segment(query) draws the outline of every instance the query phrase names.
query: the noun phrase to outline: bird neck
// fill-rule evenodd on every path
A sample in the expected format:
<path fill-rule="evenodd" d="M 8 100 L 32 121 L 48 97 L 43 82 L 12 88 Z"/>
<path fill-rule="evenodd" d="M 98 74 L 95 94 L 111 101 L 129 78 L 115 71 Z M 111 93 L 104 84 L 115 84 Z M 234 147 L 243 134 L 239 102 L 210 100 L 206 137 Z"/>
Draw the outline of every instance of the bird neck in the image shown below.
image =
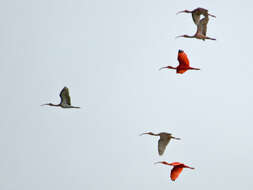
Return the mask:
<path fill-rule="evenodd" d="M 146 134 L 154 136 L 159 136 L 159 134 L 155 134 L 152 132 L 146 132 L 148 133 L 144 133 L 142 134 Z"/>
<path fill-rule="evenodd" d="M 195 38 L 195 36 L 184 35 L 181 37 L 190 38 Z"/>
<path fill-rule="evenodd" d="M 176 70 L 178 68 L 176 67 L 168 66 L 165 68 L 172 69 Z"/>
<path fill-rule="evenodd" d="M 47 103 L 48 104 L 43 104 L 40 106 L 49 105 L 47 106 L 52 106 L 59 107 L 61 105 L 57 104 Z"/>
<path fill-rule="evenodd" d="M 163 67 L 158 70 L 165 69 L 178 69 L 176 67 L 168 66 L 164 67 Z"/>
<path fill-rule="evenodd" d="M 161 161 L 159 162 L 155 162 L 155 164 L 161 164 L 168 165 L 172 165 L 165 161 Z"/>
<path fill-rule="evenodd" d="M 61 105 L 57 104 L 53 104 L 51 103 L 48 105 L 58 107 Z"/>

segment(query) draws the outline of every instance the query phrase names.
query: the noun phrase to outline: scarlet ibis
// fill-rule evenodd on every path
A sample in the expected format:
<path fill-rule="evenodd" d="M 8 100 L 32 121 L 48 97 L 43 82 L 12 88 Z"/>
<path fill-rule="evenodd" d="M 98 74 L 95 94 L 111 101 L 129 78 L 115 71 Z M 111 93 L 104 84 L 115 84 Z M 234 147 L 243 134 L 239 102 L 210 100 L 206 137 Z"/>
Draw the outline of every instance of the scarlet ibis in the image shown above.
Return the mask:
<path fill-rule="evenodd" d="M 203 40 L 207 39 L 211 40 L 215 40 L 217 39 L 206 36 L 207 28 L 207 26 L 209 19 L 208 17 L 205 17 L 201 19 L 197 25 L 197 29 L 196 33 L 192 36 L 186 35 L 187 34 L 178 36 L 176 38 L 180 37 L 191 38 L 201 39 Z"/>
<path fill-rule="evenodd" d="M 182 74 L 188 70 L 200 70 L 199 68 L 195 68 L 191 67 L 190 66 L 189 60 L 186 54 L 183 50 L 179 50 L 178 53 L 178 57 L 179 65 L 176 67 L 168 66 L 160 68 L 159 70 L 164 69 L 175 69 L 176 71 L 176 73 L 181 74 Z"/>
<path fill-rule="evenodd" d="M 158 142 L 158 152 L 160 156 L 163 154 L 166 148 L 166 147 L 172 138 L 173 139 L 180 140 L 180 138 L 173 137 L 172 134 L 163 132 L 161 133 L 155 134 L 151 132 L 146 132 L 148 133 L 143 133 L 140 135 L 144 135 L 146 134 L 156 136 L 160 136 L 160 138 Z"/>
<path fill-rule="evenodd" d="M 60 95 L 61 100 L 60 104 L 54 104 L 50 103 L 40 105 L 42 106 L 45 105 L 51 106 L 55 106 L 63 108 L 79 108 L 81 107 L 72 106 L 71 103 L 71 99 L 69 95 L 69 91 L 67 87 L 65 87 L 61 90 Z"/>
<path fill-rule="evenodd" d="M 197 8 L 191 11 L 187 10 L 180 11 L 176 14 L 183 13 L 190 13 L 192 14 L 192 18 L 195 24 L 198 25 L 200 18 L 201 15 L 204 15 L 206 17 L 211 16 L 216 18 L 216 16 L 208 13 L 208 10 L 203 8 Z"/>
<path fill-rule="evenodd" d="M 175 181 L 178 177 L 182 171 L 184 167 L 185 168 L 194 169 L 193 167 L 190 167 L 184 164 L 179 162 L 175 162 L 169 163 L 165 161 L 161 161 L 159 162 L 154 163 L 156 164 L 160 163 L 163 164 L 173 166 L 173 167 L 171 171 L 170 177 L 172 181 Z"/>

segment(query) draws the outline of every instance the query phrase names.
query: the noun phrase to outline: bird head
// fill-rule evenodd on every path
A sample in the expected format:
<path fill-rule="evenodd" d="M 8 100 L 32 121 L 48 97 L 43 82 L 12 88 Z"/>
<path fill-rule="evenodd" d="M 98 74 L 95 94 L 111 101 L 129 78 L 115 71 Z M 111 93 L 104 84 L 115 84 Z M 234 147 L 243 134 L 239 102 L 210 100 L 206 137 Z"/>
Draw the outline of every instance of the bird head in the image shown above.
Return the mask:
<path fill-rule="evenodd" d="M 163 164 L 167 165 L 169 164 L 165 161 L 160 161 L 158 162 L 153 163 L 156 164 Z"/>
<path fill-rule="evenodd" d="M 163 67 L 158 70 L 167 69 L 176 69 L 176 67 L 170 66 L 165 66 L 167 67 Z"/>
<path fill-rule="evenodd" d="M 167 66 L 163 67 L 162 66 L 159 70 L 165 69 L 169 67 Z"/>
<path fill-rule="evenodd" d="M 178 53 L 183 53 L 184 51 L 180 49 L 179 49 Z"/>
<path fill-rule="evenodd" d="M 42 106 L 46 105 L 51 106 L 57 106 L 59 105 L 55 105 L 51 103 L 47 103 L 45 104 L 40 105 Z"/>
<path fill-rule="evenodd" d="M 185 38 L 189 38 L 189 36 L 187 35 L 178 35 L 180 36 L 176 36 L 176 38 L 184 37 Z"/>
<path fill-rule="evenodd" d="M 42 104 L 41 106 L 47 105 L 51 106 L 53 104 L 49 103 L 45 103 L 47 104 Z"/>
<path fill-rule="evenodd" d="M 191 13 L 193 11 L 186 10 L 182 10 L 184 11 L 180 11 L 175 14 L 186 13 Z"/>
<path fill-rule="evenodd" d="M 153 133 L 151 132 L 148 132 L 140 134 L 140 136 L 148 134 L 149 135 L 153 135 Z"/>

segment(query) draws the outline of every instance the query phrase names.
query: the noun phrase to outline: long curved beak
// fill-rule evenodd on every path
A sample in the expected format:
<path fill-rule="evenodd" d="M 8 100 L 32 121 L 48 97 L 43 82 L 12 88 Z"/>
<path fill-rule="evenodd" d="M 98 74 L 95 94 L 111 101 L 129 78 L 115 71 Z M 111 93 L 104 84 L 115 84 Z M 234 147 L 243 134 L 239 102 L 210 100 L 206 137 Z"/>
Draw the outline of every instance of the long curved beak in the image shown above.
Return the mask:
<path fill-rule="evenodd" d="M 163 162 L 156 162 L 153 164 L 161 164 Z"/>
<path fill-rule="evenodd" d="M 176 39 L 184 36 L 182 35 L 178 35 L 180 36 L 176 36 L 175 39 Z"/>
<path fill-rule="evenodd" d="M 184 13 L 186 11 L 180 11 L 175 14 L 177 15 L 181 13 Z"/>
<path fill-rule="evenodd" d="M 39 105 L 42 106 L 49 105 L 47 104 L 41 104 L 43 105 Z"/>
<path fill-rule="evenodd" d="M 161 67 L 159 70 L 159 71 L 163 69 L 166 69 L 168 67 Z"/>
<path fill-rule="evenodd" d="M 141 136 L 149 133 L 142 133 L 138 136 Z"/>

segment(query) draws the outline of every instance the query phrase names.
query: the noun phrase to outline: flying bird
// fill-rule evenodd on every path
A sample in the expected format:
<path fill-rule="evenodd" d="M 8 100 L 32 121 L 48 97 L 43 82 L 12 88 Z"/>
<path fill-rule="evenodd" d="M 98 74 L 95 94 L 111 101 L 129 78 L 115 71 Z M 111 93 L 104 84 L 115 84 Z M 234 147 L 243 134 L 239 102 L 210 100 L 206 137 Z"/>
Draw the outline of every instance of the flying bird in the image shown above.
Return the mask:
<path fill-rule="evenodd" d="M 197 25 L 197 29 L 196 33 L 192 36 L 186 35 L 187 34 L 178 36 L 176 38 L 180 37 L 189 38 L 193 38 L 205 40 L 206 39 L 212 40 L 216 40 L 217 39 L 206 36 L 207 29 L 207 25 L 209 21 L 209 18 L 207 17 L 205 17 L 201 19 Z"/>
<path fill-rule="evenodd" d="M 146 134 L 156 136 L 160 136 L 160 138 L 158 142 L 158 152 L 160 156 L 163 155 L 164 151 L 165 151 L 166 147 L 170 141 L 171 139 L 182 140 L 179 138 L 173 137 L 172 134 L 163 132 L 161 133 L 155 134 L 151 132 L 146 132 L 148 133 L 144 133 L 140 134 L 141 136 Z"/>
<path fill-rule="evenodd" d="M 168 66 L 160 68 L 159 70 L 164 69 L 175 69 L 176 71 L 176 73 L 178 73 L 182 74 L 188 70 L 200 70 L 199 68 L 195 68 L 191 67 L 190 66 L 189 60 L 187 56 L 183 50 L 179 50 L 178 53 L 178 58 L 177 58 L 179 62 L 179 65 L 176 67 Z"/>
<path fill-rule="evenodd" d="M 198 25 L 198 24 L 200 20 L 200 16 L 203 15 L 206 17 L 211 16 L 216 18 L 216 16 L 208 13 L 208 10 L 203 8 L 197 8 L 191 11 L 187 10 L 180 11 L 176 14 L 183 13 L 190 13 L 192 14 L 192 18 L 195 24 Z"/>
<path fill-rule="evenodd" d="M 178 177 L 182 171 L 184 167 L 185 168 L 194 169 L 193 167 L 190 167 L 184 164 L 179 162 L 175 162 L 169 163 L 165 161 L 160 161 L 162 162 L 156 162 L 155 164 L 161 163 L 162 164 L 173 166 L 172 170 L 171 171 L 170 177 L 172 181 L 175 181 Z"/>
<path fill-rule="evenodd" d="M 71 99 L 69 95 L 69 91 L 67 87 L 65 87 L 61 90 L 60 95 L 61 100 L 60 104 L 53 104 L 51 103 L 43 104 L 40 106 L 46 105 L 50 106 L 54 106 L 64 108 L 79 108 L 81 107 L 72 106 L 71 103 Z"/>

